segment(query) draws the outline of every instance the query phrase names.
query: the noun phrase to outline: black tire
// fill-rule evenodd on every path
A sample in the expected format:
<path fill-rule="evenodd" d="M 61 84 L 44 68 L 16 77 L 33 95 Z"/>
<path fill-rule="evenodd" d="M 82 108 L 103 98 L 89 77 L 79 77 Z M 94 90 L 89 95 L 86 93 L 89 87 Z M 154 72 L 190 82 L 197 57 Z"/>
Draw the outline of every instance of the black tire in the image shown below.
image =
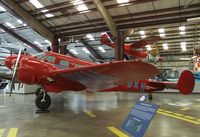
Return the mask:
<path fill-rule="evenodd" d="M 43 97 L 43 94 L 39 94 L 36 98 L 35 100 L 35 104 L 39 109 L 44 110 L 48 109 L 50 107 L 51 103 L 51 99 L 49 95 L 47 93 L 45 96 L 45 101 L 42 101 Z"/>
<path fill-rule="evenodd" d="M 149 94 L 149 99 L 150 101 L 154 99 L 153 98 L 152 94 Z"/>
<path fill-rule="evenodd" d="M 35 94 L 37 96 L 40 94 L 41 90 L 41 88 L 37 88 L 39 89 L 36 89 Z"/>

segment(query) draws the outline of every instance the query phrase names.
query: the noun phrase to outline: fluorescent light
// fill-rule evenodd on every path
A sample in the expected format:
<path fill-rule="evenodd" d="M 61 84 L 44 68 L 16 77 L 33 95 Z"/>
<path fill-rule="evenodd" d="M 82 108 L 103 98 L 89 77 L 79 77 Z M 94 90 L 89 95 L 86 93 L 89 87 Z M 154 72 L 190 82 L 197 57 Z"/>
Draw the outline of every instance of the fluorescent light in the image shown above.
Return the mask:
<path fill-rule="evenodd" d="M 179 34 L 181 35 L 185 35 L 186 32 L 184 31 L 180 31 Z"/>
<path fill-rule="evenodd" d="M 2 32 L 6 32 L 2 29 L 0 29 Z"/>
<path fill-rule="evenodd" d="M 37 0 L 29 0 L 29 2 L 33 4 L 37 9 L 45 7 Z"/>
<path fill-rule="evenodd" d="M 24 23 L 20 20 L 18 19 L 17 19 L 17 22 L 20 24 Z"/>
<path fill-rule="evenodd" d="M 24 23 L 23 26 L 27 26 L 28 25 Z"/>
<path fill-rule="evenodd" d="M 181 31 L 185 31 L 185 26 L 179 26 L 179 30 Z"/>
<path fill-rule="evenodd" d="M 91 52 L 86 48 L 85 47 L 81 49 L 84 51 L 84 52 L 89 54 Z"/>
<path fill-rule="evenodd" d="M 93 40 L 95 40 L 93 36 L 90 34 L 88 34 L 86 35 L 88 39 Z"/>
<path fill-rule="evenodd" d="M 160 28 L 159 30 L 158 28 L 159 33 L 164 33 L 165 32 L 164 28 Z"/>
<path fill-rule="evenodd" d="M 45 40 L 45 43 L 50 43 L 48 44 L 52 43 L 48 40 Z"/>
<path fill-rule="evenodd" d="M 126 40 L 130 40 L 130 37 L 126 37 Z"/>
<path fill-rule="evenodd" d="M 152 50 L 151 45 L 146 45 L 146 47 L 148 51 Z"/>
<path fill-rule="evenodd" d="M 51 17 L 54 17 L 54 15 L 49 13 L 44 15 L 49 18 Z"/>
<path fill-rule="evenodd" d="M 0 11 L 6 11 L 6 9 L 1 6 L 0 7 Z"/>
<path fill-rule="evenodd" d="M 126 3 L 130 1 L 128 0 L 117 0 L 117 1 L 119 4 L 124 3 Z"/>
<path fill-rule="evenodd" d="M 9 27 L 14 29 L 16 27 L 11 24 L 12 23 L 7 22 L 5 24 Z"/>
<path fill-rule="evenodd" d="M 44 12 L 43 13 L 50 11 L 47 9 L 45 9 L 40 12 Z"/>
<path fill-rule="evenodd" d="M 74 54 L 78 55 L 78 52 L 76 50 L 72 49 L 70 49 L 70 53 L 71 52 Z"/>
<path fill-rule="evenodd" d="M 139 31 L 140 35 L 145 35 L 145 31 L 143 30 L 141 30 Z"/>
<path fill-rule="evenodd" d="M 142 35 L 141 38 L 144 38 L 142 39 L 146 38 L 146 35 Z"/>
<path fill-rule="evenodd" d="M 161 37 L 165 37 L 165 33 L 161 33 L 160 36 Z"/>
<path fill-rule="evenodd" d="M 200 22 L 200 17 L 195 17 L 197 18 L 191 18 L 187 19 L 187 22 Z"/>
<path fill-rule="evenodd" d="M 106 52 L 104 48 L 100 46 L 98 48 L 101 52 L 105 53 Z"/>
<path fill-rule="evenodd" d="M 166 50 L 168 50 L 168 44 L 166 43 L 161 44 L 163 45 L 163 49 Z"/>
<path fill-rule="evenodd" d="M 186 42 L 181 42 L 181 45 L 182 51 L 186 51 Z"/>
<path fill-rule="evenodd" d="M 43 45 L 41 45 L 38 41 L 34 41 L 35 44 L 41 47 L 43 47 Z"/>

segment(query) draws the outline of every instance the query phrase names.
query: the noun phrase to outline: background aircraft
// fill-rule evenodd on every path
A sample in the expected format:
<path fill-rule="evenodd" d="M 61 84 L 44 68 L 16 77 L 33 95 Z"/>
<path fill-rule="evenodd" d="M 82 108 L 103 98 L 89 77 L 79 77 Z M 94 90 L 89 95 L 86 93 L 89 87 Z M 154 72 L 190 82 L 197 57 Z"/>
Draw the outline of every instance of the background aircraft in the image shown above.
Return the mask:
<path fill-rule="evenodd" d="M 91 62 L 85 61 L 72 57 L 51 52 L 47 52 L 38 54 L 34 56 L 28 55 L 21 55 L 21 49 L 17 57 L 16 55 L 7 57 L 5 61 L 6 66 L 10 69 L 14 69 L 11 83 L 11 87 L 12 87 L 16 76 L 19 81 L 26 84 L 36 84 L 41 85 L 42 89 L 37 91 L 36 95 L 37 95 L 35 102 L 36 106 L 41 109 L 47 109 L 51 103 L 51 99 L 47 92 L 54 92 L 58 93 L 64 91 L 70 90 L 77 91 L 85 90 L 94 91 L 99 91 L 117 86 L 125 83 L 138 81 L 144 79 L 149 78 L 159 73 L 158 69 L 152 65 L 144 62 L 138 61 L 116 61 L 107 63 L 97 64 Z M 12 93 L 12 88 L 11 88 L 10 93 Z"/>
<path fill-rule="evenodd" d="M 124 53 L 125 53 L 132 56 L 136 58 L 146 58 L 148 56 L 148 52 L 143 50 L 142 48 L 146 48 L 144 47 L 150 44 L 152 44 L 162 39 L 158 36 L 151 36 L 141 40 L 134 43 L 128 44 L 124 44 Z M 109 34 L 103 34 L 101 37 L 100 42 L 103 44 L 110 46 L 110 47 L 115 48 L 115 43 L 112 42 L 108 35 Z"/>

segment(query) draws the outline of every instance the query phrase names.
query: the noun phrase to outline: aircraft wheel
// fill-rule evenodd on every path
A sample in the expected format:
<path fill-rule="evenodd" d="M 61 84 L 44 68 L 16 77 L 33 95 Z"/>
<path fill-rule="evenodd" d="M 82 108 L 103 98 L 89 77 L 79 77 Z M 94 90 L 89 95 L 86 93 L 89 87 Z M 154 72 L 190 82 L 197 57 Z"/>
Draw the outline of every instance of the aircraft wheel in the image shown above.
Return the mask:
<path fill-rule="evenodd" d="M 41 92 L 41 87 L 37 89 L 36 88 L 35 95 L 38 96 Z"/>
<path fill-rule="evenodd" d="M 149 100 L 153 100 L 153 98 L 152 94 L 149 94 Z"/>
<path fill-rule="evenodd" d="M 49 108 L 51 104 L 51 99 L 49 95 L 47 94 L 46 93 L 44 100 L 43 98 L 43 94 L 38 94 L 38 95 L 35 100 L 35 105 L 40 109 L 45 110 Z"/>

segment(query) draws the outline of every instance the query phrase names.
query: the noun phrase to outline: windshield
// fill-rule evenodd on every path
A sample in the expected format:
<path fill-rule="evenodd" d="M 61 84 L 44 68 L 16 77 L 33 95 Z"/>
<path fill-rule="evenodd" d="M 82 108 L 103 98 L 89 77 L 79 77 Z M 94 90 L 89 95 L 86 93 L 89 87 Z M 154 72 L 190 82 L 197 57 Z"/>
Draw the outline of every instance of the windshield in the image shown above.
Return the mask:
<path fill-rule="evenodd" d="M 40 60 L 44 61 L 45 57 L 45 53 L 43 52 L 41 53 L 40 53 L 33 55 L 35 57 Z"/>

